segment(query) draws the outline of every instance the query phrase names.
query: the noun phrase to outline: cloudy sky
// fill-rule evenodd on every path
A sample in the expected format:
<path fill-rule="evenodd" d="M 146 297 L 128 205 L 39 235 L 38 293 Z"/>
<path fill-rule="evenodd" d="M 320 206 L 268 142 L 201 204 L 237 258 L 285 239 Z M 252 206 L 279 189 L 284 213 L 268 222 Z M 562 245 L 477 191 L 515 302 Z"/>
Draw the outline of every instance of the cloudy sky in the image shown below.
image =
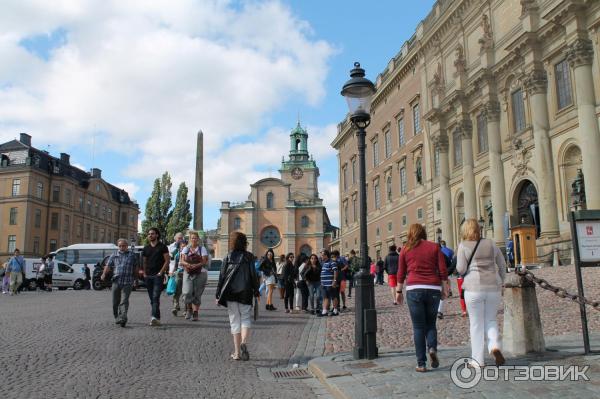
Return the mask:
<path fill-rule="evenodd" d="M 33 146 L 57 156 L 61 152 L 71 153 L 71 162 L 84 169 L 101 168 L 106 180 L 125 189 L 139 202 L 142 215 L 155 178 L 168 170 L 174 181 L 174 191 L 181 180 L 193 189 L 196 132 L 203 130 L 205 149 L 204 228 L 216 228 L 221 200 L 243 201 L 249 193 L 249 184 L 268 175 L 277 177 L 281 159 L 289 150 L 289 132 L 299 120 L 309 133 L 309 148 L 321 170 L 319 189 L 334 225 L 339 221 L 336 154 L 330 144 L 347 109 L 339 92 L 354 61 L 360 61 L 373 81 L 429 11 L 434 1 L 409 2 L 396 0 L 369 2 L 350 0 L 245 1 L 211 0 L 96 1 L 92 0 L 4 0 L 0 18 L 0 143 L 19 137 L 20 131 L 31 134 Z"/>

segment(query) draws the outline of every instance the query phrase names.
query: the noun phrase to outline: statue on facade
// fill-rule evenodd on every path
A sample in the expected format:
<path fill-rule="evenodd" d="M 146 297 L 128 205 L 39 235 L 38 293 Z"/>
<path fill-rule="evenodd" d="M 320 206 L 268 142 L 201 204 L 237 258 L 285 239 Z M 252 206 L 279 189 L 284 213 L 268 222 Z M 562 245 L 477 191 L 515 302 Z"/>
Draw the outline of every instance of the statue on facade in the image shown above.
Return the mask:
<path fill-rule="evenodd" d="M 586 202 L 585 187 L 584 181 L 584 177 L 581 169 L 577 169 L 577 174 L 575 179 L 572 183 L 572 192 L 571 196 L 573 197 L 572 205 L 576 208 L 580 207 L 583 208 Z"/>
<path fill-rule="evenodd" d="M 485 205 L 485 209 L 487 213 L 487 222 L 489 227 L 493 229 L 493 208 L 491 200 Z"/>
<path fill-rule="evenodd" d="M 417 184 L 421 185 L 422 183 L 422 165 L 421 158 L 418 158 L 416 162 L 415 172 Z"/>
<path fill-rule="evenodd" d="M 481 24 L 483 32 L 483 35 L 478 41 L 481 47 L 481 52 L 491 49 L 493 46 L 493 36 L 490 23 L 489 18 L 486 14 L 482 14 L 482 22 Z"/>
<path fill-rule="evenodd" d="M 456 68 L 457 73 L 461 73 L 465 72 L 466 68 L 466 63 L 463 46 L 459 43 L 455 51 L 456 58 L 454 62 L 454 64 Z"/>

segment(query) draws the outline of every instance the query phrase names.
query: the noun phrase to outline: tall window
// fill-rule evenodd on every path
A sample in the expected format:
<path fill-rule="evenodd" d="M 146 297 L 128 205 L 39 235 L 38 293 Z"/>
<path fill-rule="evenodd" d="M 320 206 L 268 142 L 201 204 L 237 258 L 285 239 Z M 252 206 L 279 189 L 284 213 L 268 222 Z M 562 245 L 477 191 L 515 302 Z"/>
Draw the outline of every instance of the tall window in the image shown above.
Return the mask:
<path fill-rule="evenodd" d="M 353 221 L 356 222 L 357 220 L 357 196 L 354 196 L 352 200 L 353 212 Z"/>
<path fill-rule="evenodd" d="M 348 205 L 346 201 L 344 204 L 344 223 L 347 227 L 348 223 Z"/>
<path fill-rule="evenodd" d="M 55 239 L 51 239 L 50 241 L 49 248 L 49 252 L 53 252 L 57 250 L 57 240 Z"/>
<path fill-rule="evenodd" d="M 237 217 L 234 218 L 233 229 L 240 229 L 241 227 L 241 218 Z"/>
<path fill-rule="evenodd" d="M 9 235 L 8 238 L 8 252 L 12 254 L 15 251 L 16 247 L 16 235 Z"/>
<path fill-rule="evenodd" d="M 90 200 L 88 200 L 87 203 L 87 213 L 91 215 L 92 213 L 92 204 Z"/>
<path fill-rule="evenodd" d="M 51 215 L 51 224 L 50 228 L 53 230 L 58 230 L 59 216 L 59 214 L 55 212 L 54 211 Z"/>
<path fill-rule="evenodd" d="M 342 182 L 344 191 L 347 191 L 347 180 L 348 182 L 347 175 L 347 168 L 345 165 L 342 169 Z"/>
<path fill-rule="evenodd" d="M 43 184 L 42 182 L 38 182 L 36 186 L 36 197 L 39 199 L 43 199 Z"/>
<path fill-rule="evenodd" d="M 84 208 L 84 203 L 83 196 L 80 195 L 79 198 L 79 209 L 82 213 Z"/>
<path fill-rule="evenodd" d="M 374 185 L 375 203 L 375 207 L 376 209 L 380 209 L 381 203 L 380 188 L 379 181 L 377 181 Z"/>
<path fill-rule="evenodd" d="M 423 208 L 418 208 L 417 211 L 417 216 L 418 220 L 424 219 L 423 218 Z"/>
<path fill-rule="evenodd" d="M 373 143 L 373 166 L 376 167 L 379 163 L 379 145 L 378 140 L 374 140 Z"/>
<path fill-rule="evenodd" d="M 10 207 L 9 220 L 9 224 L 12 225 L 16 225 L 17 223 L 18 208 L 16 207 L 12 207 L 11 209 Z"/>
<path fill-rule="evenodd" d="M 478 143 L 478 147 L 479 153 L 483 153 L 488 151 L 488 145 L 487 126 L 487 122 L 486 118 L 484 114 L 477 115 L 477 127 Z"/>
<path fill-rule="evenodd" d="M 71 204 L 71 191 L 70 189 L 66 189 L 65 192 L 65 203 L 70 206 Z"/>
<path fill-rule="evenodd" d="M 355 184 L 356 182 L 356 157 L 352 159 L 352 183 Z"/>
<path fill-rule="evenodd" d="M 109 208 L 107 210 L 107 218 L 108 222 L 112 223 L 112 210 L 113 209 Z"/>
<path fill-rule="evenodd" d="M 60 186 L 56 185 L 53 187 L 52 201 L 55 202 L 59 202 L 60 200 Z"/>
<path fill-rule="evenodd" d="M 514 132 L 519 133 L 524 130 L 526 126 L 525 121 L 525 110 L 522 89 L 519 89 L 514 92 L 511 95 Z"/>
<path fill-rule="evenodd" d="M 384 133 L 385 143 L 385 157 L 388 158 L 391 156 L 392 149 L 391 148 L 391 134 L 389 130 Z"/>
<path fill-rule="evenodd" d="M 398 127 L 399 147 L 401 147 L 405 145 L 405 137 L 404 126 L 404 122 L 403 118 L 399 118 L 401 119 L 398 119 Z"/>
<path fill-rule="evenodd" d="M 12 196 L 16 196 L 20 195 L 20 191 L 21 181 L 20 179 L 13 179 L 12 186 Z"/>
<path fill-rule="evenodd" d="M 304 229 L 305 228 L 309 227 L 309 220 L 308 216 L 304 215 L 301 218 L 301 225 Z"/>
<path fill-rule="evenodd" d="M 390 176 L 388 176 L 386 182 L 387 201 L 390 202 L 392 201 L 392 177 Z"/>
<path fill-rule="evenodd" d="M 66 234 L 69 234 L 70 230 L 70 217 L 69 215 L 65 215 L 64 219 L 64 223 L 63 230 Z"/>
<path fill-rule="evenodd" d="M 405 167 L 401 167 L 400 170 L 399 175 L 400 173 L 400 193 L 401 195 L 405 195 L 407 192 L 407 184 L 406 173 L 406 169 Z"/>
<path fill-rule="evenodd" d="M 271 209 L 274 208 L 273 201 L 273 194 L 272 192 L 268 192 L 266 197 L 267 205 L 267 209 Z"/>
<path fill-rule="evenodd" d="M 456 133 L 453 138 L 454 156 L 454 166 L 457 167 L 462 165 L 462 144 L 460 136 Z"/>
<path fill-rule="evenodd" d="M 78 223 L 76 234 L 78 238 L 81 238 L 83 234 L 83 223 L 84 222 L 80 221 Z M 108 236 L 110 237 L 110 235 Z M 109 239 L 110 242 L 110 238 Z"/>
<path fill-rule="evenodd" d="M 34 215 L 34 227 L 39 228 L 41 227 L 41 223 L 42 213 L 41 209 L 36 209 Z"/>
<path fill-rule="evenodd" d="M 94 215 L 97 219 L 99 216 L 99 204 L 97 203 L 95 203 L 94 211 Z M 125 221 L 121 224 L 126 224 L 126 219 Z"/>
<path fill-rule="evenodd" d="M 434 151 L 434 172 L 435 176 L 439 176 L 440 174 L 440 156 L 439 149 L 436 148 Z"/>
<path fill-rule="evenodd" d="M 413 113 L 413 117 L 414 135 L 415 135 L 419 134 L 421 130 L 420 119 L 419 105 L 418 103 L 414 105 L 412 109 Z"/>
<path fill-rule="evenodd" d="M 567 60 L 564 60 L 555 65 L 555 73 L 556 79 L 558 110 L 562 109 L 572 104 L 572 90 L 571 85 L 569 64 L 568 64 Z"/>
<path fill-rule="evenodd" d="M 86 225 L 85 239 L 90 240 L 91 236 L 91 226 L 88 222 Z"/>
<path fill-rule="evenodd" d="M 38 237 L 34 237 L 33 244 L 33 250 L 34 254 L 39 255 L 40 253 L 40 238 Z"/>

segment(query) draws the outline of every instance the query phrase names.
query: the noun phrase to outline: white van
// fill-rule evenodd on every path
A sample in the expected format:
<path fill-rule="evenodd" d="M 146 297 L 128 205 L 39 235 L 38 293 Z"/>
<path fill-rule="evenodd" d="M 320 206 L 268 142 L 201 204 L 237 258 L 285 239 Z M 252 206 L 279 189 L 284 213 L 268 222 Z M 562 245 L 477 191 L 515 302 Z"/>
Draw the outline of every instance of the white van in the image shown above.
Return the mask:
<path fill-rule="evenodd" d="M 55 260 L 52 278 L 52 286 L 61 289 L 73 288 L 75 291 L 84 288 L 86 278 L 84 266 L 72 266 L 65 262 Z M 42 264 L 41 259 L 31 258 L 26 258 L 24 286 L 31 290 L 35 290 L 37 287 L 38 269 Z"/>

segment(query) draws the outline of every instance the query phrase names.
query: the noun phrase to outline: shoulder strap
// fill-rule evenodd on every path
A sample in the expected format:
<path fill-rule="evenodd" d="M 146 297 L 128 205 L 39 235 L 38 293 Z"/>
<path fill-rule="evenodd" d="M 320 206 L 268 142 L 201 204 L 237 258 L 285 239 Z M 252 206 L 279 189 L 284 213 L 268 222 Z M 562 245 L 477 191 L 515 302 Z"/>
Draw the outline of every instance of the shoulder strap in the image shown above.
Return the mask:
<path fill-rule="evenodd" d="M 482 239 L 478 239 L 478 240 L 470 257 L 467 264 L 467 269 L 463 275 L 463 278 L 469 272 L 469 268 L 475 254 L 481 240 Z"/>

